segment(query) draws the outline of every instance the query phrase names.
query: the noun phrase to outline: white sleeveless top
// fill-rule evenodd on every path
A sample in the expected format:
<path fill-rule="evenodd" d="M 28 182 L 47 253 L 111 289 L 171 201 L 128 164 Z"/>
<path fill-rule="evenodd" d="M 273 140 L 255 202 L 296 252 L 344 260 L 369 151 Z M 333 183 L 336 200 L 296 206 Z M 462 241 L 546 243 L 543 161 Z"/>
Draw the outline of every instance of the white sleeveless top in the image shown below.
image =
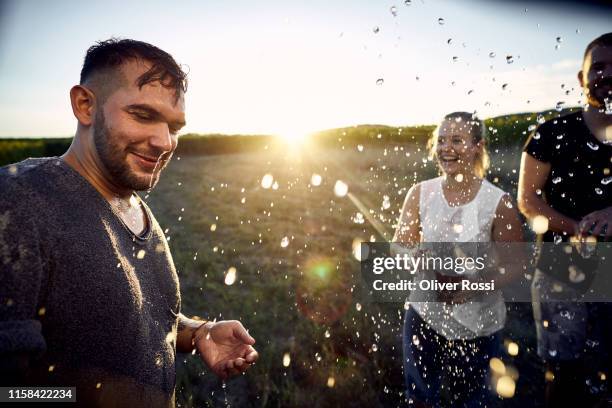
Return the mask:
<path fill-rule="evenodd" d="M 421 182 L 419 213 L 423 237 L 423 242 L 491 242 L 492 224 L 499 201 L 505 193 L 484 178 L 476 197 L 470 202 L 460 206 L 450 206 L 443 195 L 442 188 L 443 176 Z M 499 291 L 480 296 L 477 301 L 469 301 L 462 304 L 452 305 L 442 302 L 436 302 L 436 294 L 431 291 L 413 291 L 409 296 L 409 303 L 432 328 L 449 340 L 462 339 L 471 339 L 492 334 L 505 326 L 506 310 L 502 295 Z M 426 270 L 418 272 L 415 278 L 417 282 L 422 279 L 435 279 L 435 271 Z"/>

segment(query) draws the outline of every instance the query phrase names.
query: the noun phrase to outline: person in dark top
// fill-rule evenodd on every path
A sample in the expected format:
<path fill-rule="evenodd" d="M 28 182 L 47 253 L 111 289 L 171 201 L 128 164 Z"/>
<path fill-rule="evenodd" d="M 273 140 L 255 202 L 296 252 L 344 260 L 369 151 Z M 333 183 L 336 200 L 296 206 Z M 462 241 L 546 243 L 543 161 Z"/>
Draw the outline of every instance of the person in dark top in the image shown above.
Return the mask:
<path fill-rule="evenodd" d="M 78 406 L 174 407 L 175 371 L 175 353 L 197 351 L 210 369 L 223 379 L 244 372 L 259 357 L 253 346 L 255 341 L 238 321 L 208 322 L 190 319 L 181 314 L 181 302 L 178 278 L 164 234 L 149 208 L 134 192 L 153 188 L 176 147 L 178 130 L 185 124 L 184 99 L 186 76 L 171 56 L 158 48 L 140 41 L 111 39 L 96 44 L 87 51 L 79 83 L 70 90 L 72 109 L 78 122 L 76 134 L 68 151 L 61 157 L 32 159 L 0 168 L 0 385 L 75 386 Z"/>
<path fill-rule="evenodd" d="M 609 107 L 612 96 L 612 33 L 607 33 L 592 41 L 586 48 L 582 69 L 577 75 L 586 99 L 585 109 L 544 122 L 529 137 L 522 156 L 519 184 L 518 205 L 523 214 L 539 226 L 537 230 L 548 229 L 538 239 L 557 244 L 571 240 L 609 240 L 612 235 L 612 112 Z M 551 407 L 564 406 L 594 406 L 610 400 L 608 378 L 611 366 L 609 350 L 612 345 L 612 334 L 608 327 L 612 315 L 609 303 L 586 303 L 554 301 L 573 297 L 580 294 L 580 278 L 571 268 L 563 267 L 544 256 L 540 256 L 532 287 L 534 312 L 538 339 L 538 353 L 546 361 L 546 405 Z"/>

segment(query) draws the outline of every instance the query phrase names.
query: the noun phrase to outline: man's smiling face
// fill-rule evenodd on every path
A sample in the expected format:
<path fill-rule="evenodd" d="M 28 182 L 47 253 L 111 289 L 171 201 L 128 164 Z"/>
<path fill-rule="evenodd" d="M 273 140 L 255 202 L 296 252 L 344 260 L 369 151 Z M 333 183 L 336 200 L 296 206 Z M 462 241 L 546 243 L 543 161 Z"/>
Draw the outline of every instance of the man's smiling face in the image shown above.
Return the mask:
<path fill-rule="evenodd" d="M 139 88 L 137 79 L 150 68 L 146 61 L 135 60 L 123 64 L 120 68 L 123 79 L 120 84 L 103 102 L 102 106 L 97 106 L 93 126 L 93 135 L 97 156 L 111 178 L 110 182 L 124 188 L 140 191 L 153 188 L 159 179 L 159 174 L 169 161 L 177 145 L 178 132 L 185 122 L 184 93 L 177 95 L 174 88 L 165 86 L 158 81 L 148 83 Z"/>

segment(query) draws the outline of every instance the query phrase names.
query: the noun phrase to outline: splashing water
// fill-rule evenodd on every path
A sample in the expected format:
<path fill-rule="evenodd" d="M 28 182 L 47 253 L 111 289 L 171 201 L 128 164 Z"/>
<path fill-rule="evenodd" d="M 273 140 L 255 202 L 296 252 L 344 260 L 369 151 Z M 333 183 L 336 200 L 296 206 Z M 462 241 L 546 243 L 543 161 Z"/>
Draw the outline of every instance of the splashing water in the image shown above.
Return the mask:
<path fill-rule="evenodd" d="M 348 191 L 348 185 L 344 182 L 341 180 L 337 180 L 334 186 L 334 194 L 338 197 L 343 197 L 347 195 Z"/>
<path fill-rule="evenodd" d="M 289 244 L 289 238 L 286 236 L 281 239 L 280 245 L 282 248 L 286 248 Z"/>
<path fill-rule="evenodd" d="M 225 275 L 224 283 L 229 286 L 234 284 L 236 280 L 236 277 L 237 271 L 235 267 L 230 267 L 227 271 Z"/>
<path fill-rule="evenodd" d="M 322 176 L 318 174 L 314 173 L 311 177 L 311 185 L 314 186 L 320 186 L 320 185 L 322 181 Z"/>
<path fill-rule="evenodd" d="M 265 174 L 262 178 L 261 183 L 261 187 L 265 189 L 268 189 L 273 186 L 272 185 L 274 180 L 272 175 L 270 174 Z"/>
<path fill-rule="evenodd" d="M 161 159 L 163 155 L 164 154 L 160 155 L 159 155 L 153 170 L 150 178 L 148 190 L 150 191 L 153 187 L 155 179 L 156 171 L 159 175 L 159 170 L 160 172 L 161 171 L 161 167 L 160 164 L 162 160 Z"/>
<path fill-rule="evenodd" d="M 599 146 L 596 144 L 590 141 L 588 141 L 586 142 L 588 147 L 593 150 L 596 151 L 599 149 Z"/>

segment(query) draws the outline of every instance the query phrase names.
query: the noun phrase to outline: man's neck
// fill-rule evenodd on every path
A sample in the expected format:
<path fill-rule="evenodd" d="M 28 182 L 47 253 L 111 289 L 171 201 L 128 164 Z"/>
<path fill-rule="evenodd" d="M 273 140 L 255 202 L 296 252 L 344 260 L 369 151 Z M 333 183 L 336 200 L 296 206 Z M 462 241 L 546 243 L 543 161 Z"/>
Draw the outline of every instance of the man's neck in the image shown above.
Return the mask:
<path fill-rule="evenodd" d="M 108 201 L 125 200 L 129 201 L 133 194 L 133 191 L 121 188 L 110 183 L 104 175 L 105 172 L 103 171 L 91 154 L 87 154 L 87 150 L 83 148 L 82 143 L 79 137 L 75 136 L 73 142 L 66 153 L 62 157 L 63 160 L 83 177 Z"/>
<path fill-rule="evenodd" d="M 591 133 L 602 143 L 612 143 L 612 114 L 607 114 L 602 110 L 590 105 L 588 105 L 583 112 L 583 117 L 586 125 Z"/>

